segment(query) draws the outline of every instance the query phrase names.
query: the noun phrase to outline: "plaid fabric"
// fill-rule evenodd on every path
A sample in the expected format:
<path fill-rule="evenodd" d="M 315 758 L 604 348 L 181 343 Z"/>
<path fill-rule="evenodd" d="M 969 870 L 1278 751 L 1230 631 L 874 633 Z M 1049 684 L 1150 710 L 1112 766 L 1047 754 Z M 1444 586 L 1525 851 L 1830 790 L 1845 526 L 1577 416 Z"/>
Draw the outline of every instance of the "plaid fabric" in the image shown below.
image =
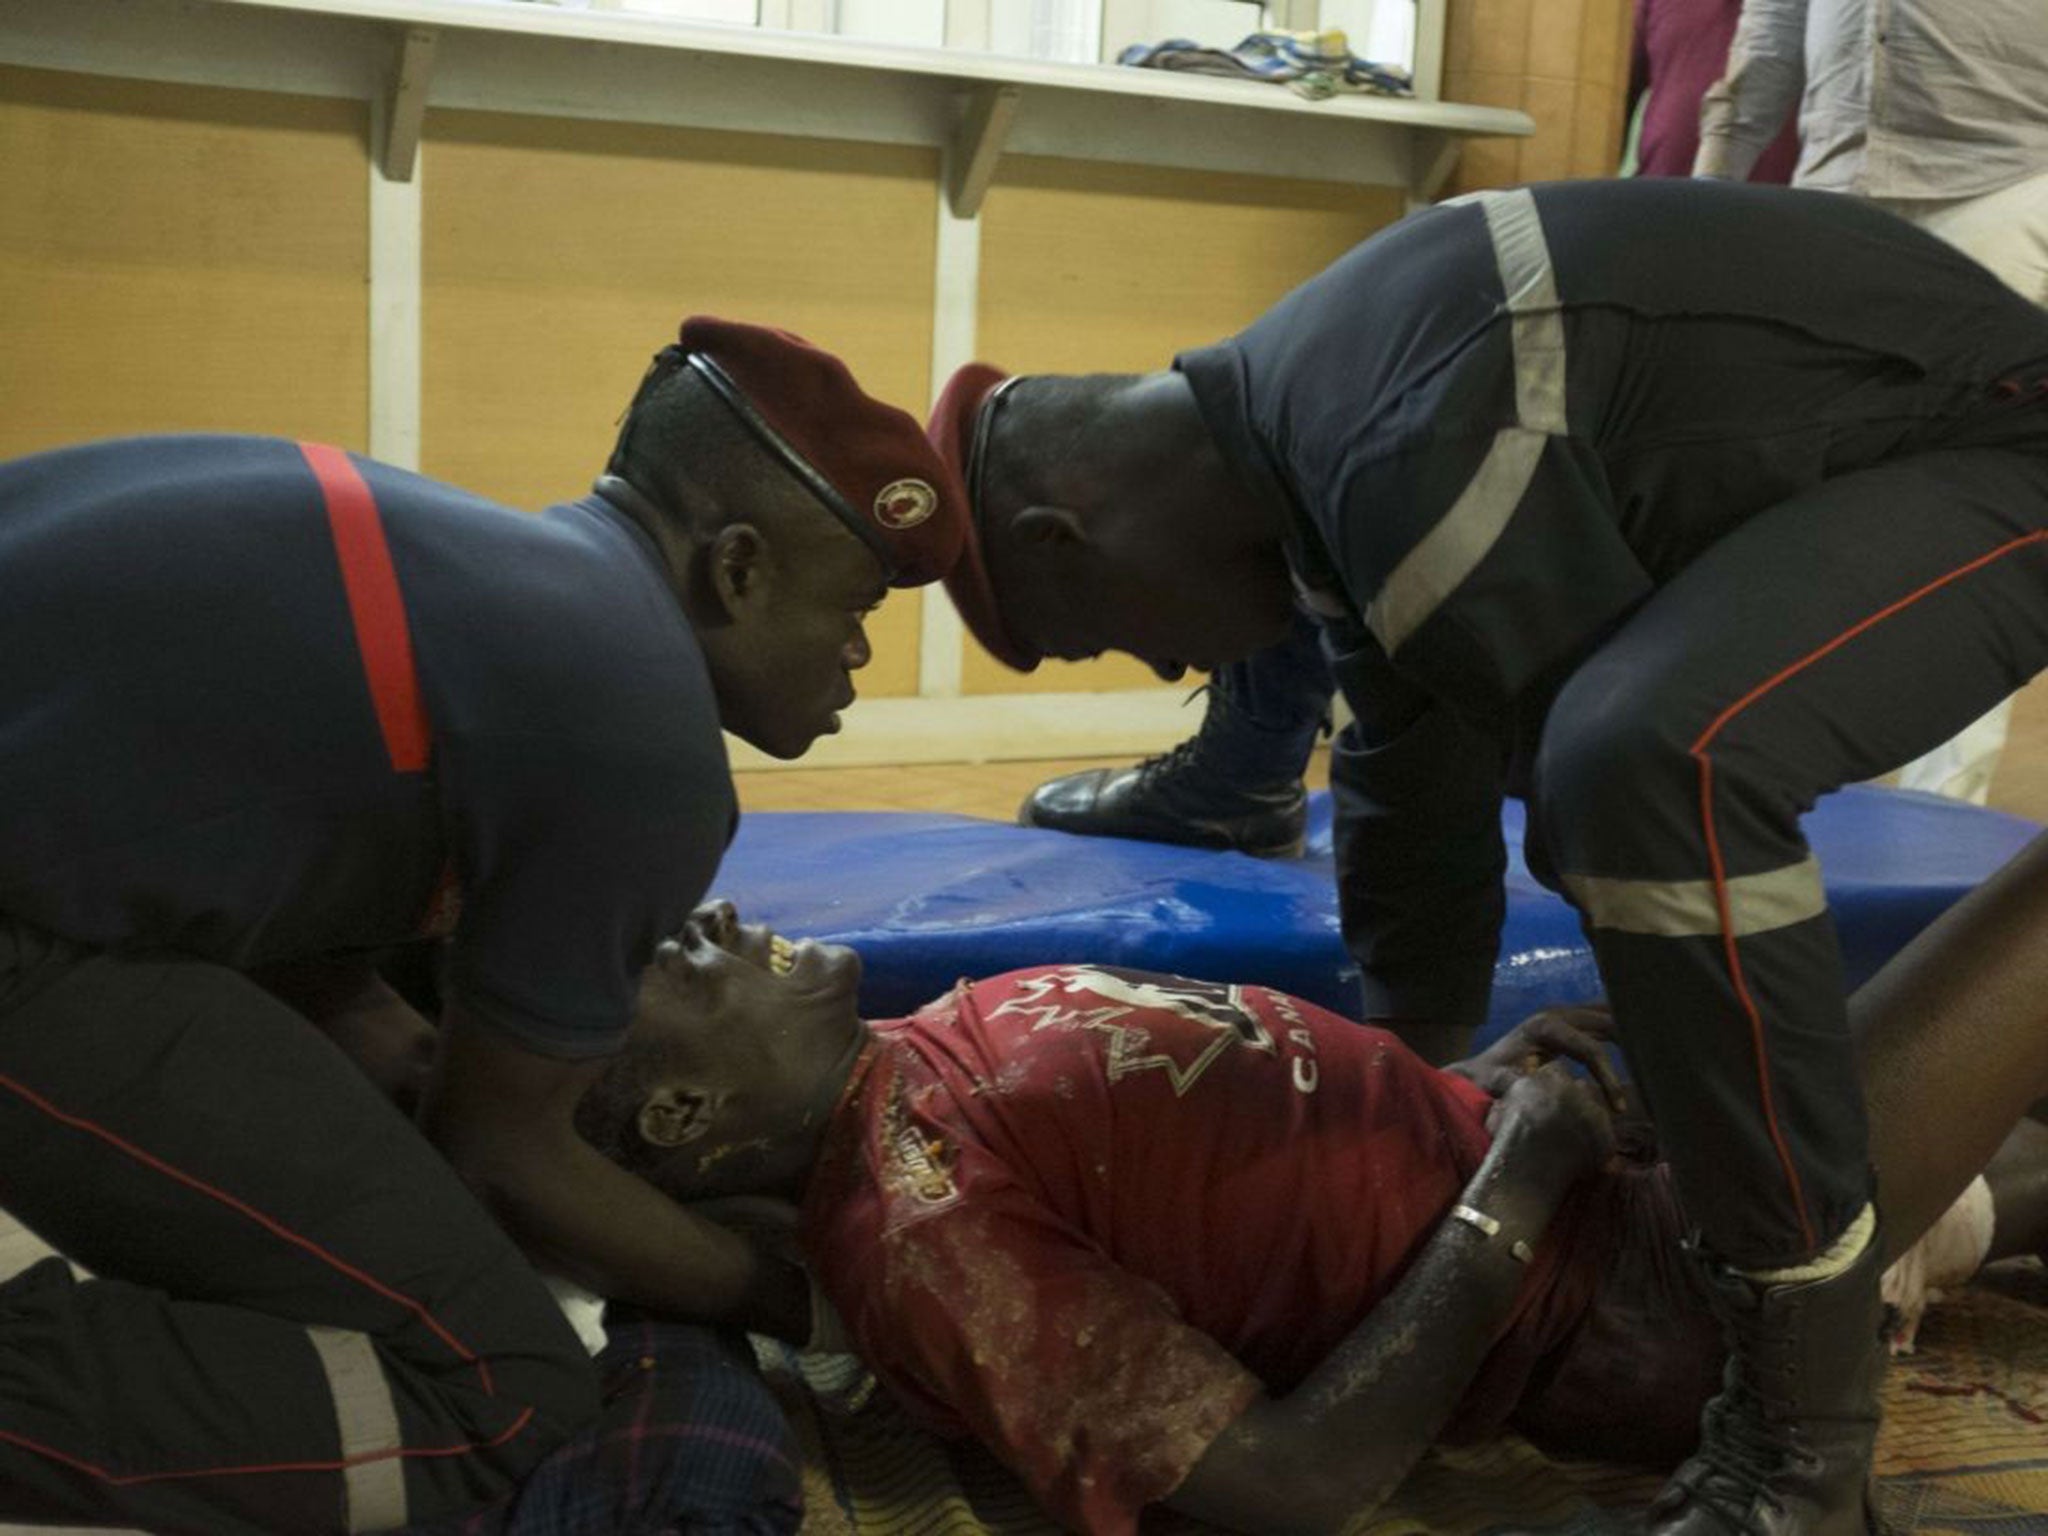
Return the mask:
<path fill-rule="evenodd" d="M 743 1339 L 699 1327 L 656 1321 L 614 1305 L 607 1313 L 608 1346 L 597 1360 L 605 1391 L 599 1419 L 544 1461 L 511 1498 L 462 1517 L 405 1528 L 405 1536 L 789 1536 L 803 1523 L 801 1473 L 790 1429 Z"/>
<path fill-rule="evenodd" d="M 1343 92 L 1412 95 L 1412 80 L 1407 70 L 1362 59 L 1350 53 L 1347 35 L 1340 29 L 1318 31 L 1252 33 L 1228 50 L 1209 47 L 1181 38 L 1128 46 L 1118 56 L 1119 65 L 1183 71 L 1281 83 L 1309 99 L 1321 99 Z"/>

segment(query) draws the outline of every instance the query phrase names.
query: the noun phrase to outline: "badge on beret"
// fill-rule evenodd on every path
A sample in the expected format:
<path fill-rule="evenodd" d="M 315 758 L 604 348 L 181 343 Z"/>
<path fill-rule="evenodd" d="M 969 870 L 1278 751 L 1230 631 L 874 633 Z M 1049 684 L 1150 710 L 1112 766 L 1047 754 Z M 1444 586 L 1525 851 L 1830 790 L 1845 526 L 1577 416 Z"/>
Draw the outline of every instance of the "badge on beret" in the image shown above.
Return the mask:
<path fill-rule="evenodd" d="M 906 478 L 897 480 L 884 487 L 876 496 L 873 506 L 874 518 L 885 528 L 899 531 L 915 527 L 930 518 L 937 509 L 938 499 L 934 488 L 922 479 Z"/>

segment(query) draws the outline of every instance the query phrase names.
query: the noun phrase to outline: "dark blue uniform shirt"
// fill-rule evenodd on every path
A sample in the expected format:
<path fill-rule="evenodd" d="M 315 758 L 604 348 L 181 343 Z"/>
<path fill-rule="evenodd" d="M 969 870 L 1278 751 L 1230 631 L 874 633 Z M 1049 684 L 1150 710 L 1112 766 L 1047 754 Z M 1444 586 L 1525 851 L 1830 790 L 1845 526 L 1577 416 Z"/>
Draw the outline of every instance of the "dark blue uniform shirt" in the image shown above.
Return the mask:
<path fill-rule="evenodd" d="M 1564 679 L 1655 590 L 1743 521 L 1825 480 L 1899 455 L 2041 432 L 2045 413 L 2027 398 L 2048 357 L 2048 317 L 1939 240 L 1855 199 L 1769 187 L 1652 180 L 1560 183 L 1461 198 L 1401 221 L 1290 294 L 1235 338 L 1177 359 L 1212 435 L 1242 480 L 1293 516 L 1295 572 L 1337 639 L 1339 676 L 1373 750 L 1358 774 L 1372 808 L 1372 887 L 1345 916 L 1357 950 L 1372 955 L 1366 1005 L 1383 1016 L 1470 1017 L 1490 970 L 1500 909 L 1499 797 L 1522 785 L 1551 700 Z"/>
<path fill-rule="evenodd" d="M 530 517 L 391 467 L 279 439 L 196 436 L 130 439 L 44 453 L 0 467 L 0 911 L 93 946 L 178 950 L 235 967 L 394 943 L 453 924 L 452 995 L 533 1050 L 568 1058 L 607 1053 L 621 1042 L 639 969 L 706 890 L 738 815 L 711 687 L 698 645 L 644 533 L 594 497 Z"/>

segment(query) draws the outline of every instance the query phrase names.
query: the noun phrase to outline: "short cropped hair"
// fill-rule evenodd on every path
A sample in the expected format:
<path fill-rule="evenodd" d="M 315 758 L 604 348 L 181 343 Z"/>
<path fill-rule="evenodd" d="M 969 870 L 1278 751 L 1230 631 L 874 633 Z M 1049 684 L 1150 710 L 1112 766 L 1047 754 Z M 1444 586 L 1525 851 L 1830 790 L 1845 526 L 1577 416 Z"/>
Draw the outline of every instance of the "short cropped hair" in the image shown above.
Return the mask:
<path fill-rule="evenodd" d="M 685 481 L 714 509 L 712 528 L 723 527 L 747 501 L 731 492 L 748 472 L 757 472 L 765 454 L 733 412 L 686 363 L 681 348 L 668 347 L 655 357 L 626 411 L 606 471 L 628 481 L 672 517 L 683 518 L 686 503 L 678 492 Z"/>
<path fill-rule="evenodd" d="M 1104 408 L 1116 390 L 1130 382 L 1122 375 L 1029 375 L 1019 379 L 1003 409 L 1019 418 L 1019 430 L 992 434 L 982 478 L 984 488 L 999 488 L 1002 496 L 1019 507 L 1039 502 L 1067 502 L 1057 478 L 1063 466 L 1085 461 Z"/>

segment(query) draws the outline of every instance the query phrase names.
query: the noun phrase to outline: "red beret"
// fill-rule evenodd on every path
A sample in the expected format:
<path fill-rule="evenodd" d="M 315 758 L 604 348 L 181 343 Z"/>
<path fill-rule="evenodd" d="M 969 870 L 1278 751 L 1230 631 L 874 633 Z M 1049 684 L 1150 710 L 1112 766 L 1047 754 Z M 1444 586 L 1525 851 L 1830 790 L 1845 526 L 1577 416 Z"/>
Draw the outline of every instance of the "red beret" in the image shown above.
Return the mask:
<path fill-rule="evenodd" d="M 866 395 L 840 359 L 785 331 L 704 316 L 684 320 L 675 353 L 729 405 L 764 446 L 877 555 L 894 587 L 914 587 L 935 581 L 951 572 L 972 540 L 970 508 L 959 477 L 930 443 L 911 414 Z"/>
<path fill-rule="evenodd" d="M 954 479 L 967 489 L 971 523 L 958 560 L 945 579 L 946 590 L 969 630 L 991 655 L 1016 671 L 1032 672 L 1042 659 L 1040 654 L 1015 640 L 1005 624 L 990 581 L 978 534 L 983 448 L 996 397 L 1010 379 L 1002 371 L 984 363 L 971 363 L 954 372 L 936 401 L 927 432 Z"/>

